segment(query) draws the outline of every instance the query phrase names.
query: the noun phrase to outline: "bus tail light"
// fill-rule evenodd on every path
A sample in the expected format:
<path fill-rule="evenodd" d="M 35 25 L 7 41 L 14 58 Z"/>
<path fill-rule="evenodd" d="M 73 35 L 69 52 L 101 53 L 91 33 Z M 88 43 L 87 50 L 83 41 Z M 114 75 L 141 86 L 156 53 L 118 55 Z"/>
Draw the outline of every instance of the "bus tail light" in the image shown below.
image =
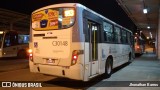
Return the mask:
<path fill-rule="evenodd" d="M 141 47 L 137 46 L 135 47 L 138 49 Z"/>
<path fill-rule="evenodd" d="M 29 49 L 28 52 L 29 54 L 32 53 L 32 49 Z"/>
<path fill-rule="evenodd" d="M 30 49 L 28 50 L 29 56 L 29 60 L 33 61 L 33 53 L 32 49 Z"/>
<path fill-rule="evenodd" d="M 29 60 L 33 61 L 33 54 L 31 54 L 33 53 L 29 54 Z"/>
<path fill-rule="evenodd" d="M 79 54 L 77 50 L 74 50 L 72 54 L 72 58 L 71 65 L 75 65 L 77 62 L 78 56 Z"/>

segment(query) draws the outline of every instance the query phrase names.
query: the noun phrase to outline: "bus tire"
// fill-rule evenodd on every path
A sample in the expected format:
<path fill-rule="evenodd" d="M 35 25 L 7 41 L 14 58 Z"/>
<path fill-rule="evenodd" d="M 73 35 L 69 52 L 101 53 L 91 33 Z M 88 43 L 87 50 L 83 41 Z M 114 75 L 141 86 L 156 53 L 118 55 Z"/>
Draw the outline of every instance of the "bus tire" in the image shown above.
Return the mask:
<path fill-rule="evenodd" d="M 109 58 L 106 60 L 105 71 L 105 77 L 108 78 L 111 76 L 112 72 L 112 60 L 113 59 Z"/>
<path fill-rule="evenodd" d="M 17 55 L 18 58 L 26 58 L 27 54 L 25 51 L 26 50 L 20 50 Z"/>

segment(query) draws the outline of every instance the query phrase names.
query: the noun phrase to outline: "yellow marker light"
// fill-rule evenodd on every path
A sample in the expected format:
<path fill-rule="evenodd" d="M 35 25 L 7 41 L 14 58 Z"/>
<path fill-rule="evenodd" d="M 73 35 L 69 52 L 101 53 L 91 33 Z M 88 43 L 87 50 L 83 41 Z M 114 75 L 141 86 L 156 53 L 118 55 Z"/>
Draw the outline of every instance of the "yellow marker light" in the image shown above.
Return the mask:
<path fill-rule="evenodd" d="M 64 13 L 65 17 L 74 16 L 74 10 L 73 9 L 71 10 L 65 10 Z"/>
<path fill-rule="evenodd" d="M 30 49 L 29 48 L 28 53 L 32 53 L 32 49 Z"/>

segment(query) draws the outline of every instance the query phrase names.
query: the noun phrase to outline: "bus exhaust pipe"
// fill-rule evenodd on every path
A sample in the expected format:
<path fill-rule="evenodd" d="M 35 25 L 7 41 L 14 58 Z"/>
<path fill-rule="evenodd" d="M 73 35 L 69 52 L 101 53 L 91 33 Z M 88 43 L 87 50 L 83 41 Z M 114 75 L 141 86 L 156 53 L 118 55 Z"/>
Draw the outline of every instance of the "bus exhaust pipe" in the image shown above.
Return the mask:
<path fill-rule="evenodd" d="M 65 71 L 63 69 L 62 71 L 62 75 L 65 75 Z"/>
<path fill-rule="evenodd" d="M 39 73 L 40 71 L 39 67 L 38 66 L 37 69 Z"/>

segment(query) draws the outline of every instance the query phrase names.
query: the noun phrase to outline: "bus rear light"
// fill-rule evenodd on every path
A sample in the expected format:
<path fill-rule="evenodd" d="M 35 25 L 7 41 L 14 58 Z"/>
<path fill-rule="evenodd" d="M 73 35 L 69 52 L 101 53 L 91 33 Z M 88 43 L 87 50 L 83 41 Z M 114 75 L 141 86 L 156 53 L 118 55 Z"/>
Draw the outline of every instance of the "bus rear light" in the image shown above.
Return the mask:
<path fill-rule="evenodd" d="M 72 52 L 72 56 L 71 65 L 75 65 L 77 63 L 78 57 L 79 55 L 84 54 L 84 50 L 75 50 Z"/>
<path fill-rule="evenodd" d="M 76 55 L 74 55 L 73 58 L 75 60 L 77 60 L 78 56 Z"/>
<path fill-rule="evenodd" d="M 78 55 L 73 55 L 72 58 L 72 63 L 71 64 L 73 65 L 77 63 Z"/>
<path fill-rule="evenodd" d="M 72 65 L 76 64 L 77 61 L 76 60 L 72 60 Z"/>
<path fill-rule="evenodd" d="M 29 54 L 32 53 L 32 49 L 29 49 L 28 52 Z"/>
<path fill-rule="evenodd" d="M 137 46 L 135 47 L 138 49 L 141 47 Z"/>
<path fill-rule="evenodd" d="M 29 60 L 33 61 L 33 54 L 31 52 L 29 55 Z"/>
<path fill-rule="evenodd" d="M 31 57 L 34 55 L 30 54 L 28 55 Z"/>
<path fill-rule="evenodd" d="M 33 53 L 32 49 L 30 49 L 28 50 L 29 56 L 29 60 L 33 61 L 33 55 L 32 51 Z"/>
<path fill-rule="evenodd" d="M 72 58 L 71 65 L 73 65 L 77 63 L 78 55 L 78 51 L 76 50 L 74 50 L 72 54 Z"/>

